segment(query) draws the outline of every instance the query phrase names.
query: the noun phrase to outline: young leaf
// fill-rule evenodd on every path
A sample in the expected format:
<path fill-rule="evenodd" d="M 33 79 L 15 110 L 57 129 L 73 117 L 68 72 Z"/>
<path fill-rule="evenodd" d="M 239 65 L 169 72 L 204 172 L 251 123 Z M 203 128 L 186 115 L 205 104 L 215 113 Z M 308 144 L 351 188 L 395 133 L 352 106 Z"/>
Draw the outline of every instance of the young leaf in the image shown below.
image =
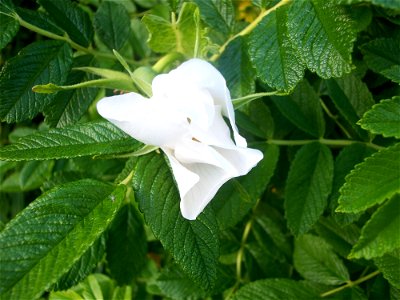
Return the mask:
<path fill-rule="evenodd" d="M 386 278 L 390 283 L 390 284 L 399 289 L 400 289 L 400 248 L 392 252 L 386 254 L 381 257 L 375 258 L 374 261 L 377 266 L 379 269 L 383 274 L 384 278 Z"/>
<path fill-rule="evenodd" d="M 255 281 L 245 285 L 241 288 L 237 292 L 234 297 L 234 300 L 243 300 L 266 299 L 289 299 L 304 300 L 315 299 L 319 296 L 315 294 L 312 291 L 302 284 L 300 282 L 289 279 L 265 279 L 261 280 Z"/>
<path fill-rule="evenodd" d="M 261 150 L 263 150 L 264 158 L 259 164 L 244 177 L 237 179 L 233 179 L 224 184 L 211 203 L 211 204 L 215 211 L 220 228 L 225 229 L 234 225 L 244 217 L 262 195 L 266 188 L 275 170 L 279 155 L 279 147 L 272 145 L 268 145 Z"/>
<path fill-rule="evenodd" d="M 205 289 L 211 289 L 215 283 L 217 272 L 217 266 L 219 250 L 218 227 L 213 211 L 209 208 L 204 211 L 196 220 L 190 221 L 183 218 L 180 212 L 179 205 L 179 195 L 174 180 L 163 155 L 153 153 L 138 158 L 134 171 L 133 186 L 140 210 L 144 213 L 145 220 L 152 230 L 154 234 L 162 243 L 166 251 L 170 252 L 177 262 L 190 277 Z"/>
<path fill-rule="evenodd" d="M 355 213 L 360 212 L 374 205 L 381 203 L 385 200 L 400 192 L 400 178 L 399 174 L 400 166 L 400 143 L 380 151 L 367 158 L 363 163 L 357 165 L 353 171 L 346 177 L 346 182 L 340 190 L 341 195 L 339 199 L 339 205 L 337 212 Z"/>
<path fill-rule="evenodd" d="M 118 186 L 114 190 L 113 186 L 92 180 L 84 180 L 64 185 L 49 191 L 30 204 L 27 208 L 8 224 L 0 234 L 0 261 L 2 268 L 0 275 L 0 296 L 5 299 L 33 299 L 38 297 L 67 272 L 108 227 L 120 207 L 125 194 L 125 186 Z M 112 196 L 114 201 L 109 200 Z"/>
<path fill-rule="evenodd" d="M 125 7 L 121 4 L 117 2 L 110 1 L 106 1 L 101 3 L 94 17 L 94 25 L 95 29 L 101 40 L 109 49 L 113 49 L 118 50 L 124 46 L 129 37 L 130 33 L 130 20 L 129 15 Z"/>
<path fill-rule="evenodd" d="M 0 50 L 4 48 L 13 38 L 17 33 L 19 29 L 19 22 L 14 18 L 4 14 L 1 14 L 0 31 L 1 32 L 0 39 Z"/>
<path fill-rule="evenodd" d="M 57 128 L 51 129 L 47 131 L 40 131 L 34 134 L 23 137 L 16 143 L 0 148 L 0 160 L 6 160 L 16 161 L 25 160 L 41 160 L 59 158 L 64 158 L 121 153 L 132 152 L 140 148 L 141 144 L 108 122 L 93 122 L 69 126 L 61 129 Z"/>
<path fill-rule="evenodd" d="M 218 68 L 224 77 L 233 98 L 241 97 L 253 93 L 255 89 L 254 72 L 248 57 L 246 43 L 242 37 L 238 37 L 230 43 L 217 62 Z"/>
<path fill-rule="evenodd" d="M 88 47 L 90 43 L 93 38 L 93 29 L 91 21 L 89 15 L 74 3 L 69 0 L 57 0 L 56 2 L 52 0 L 36 0 L 48 13 L 51 19 L 61 28 L 66 31 L 69 37 L 75 42 L 83 46 Z"/>
<path fill-rule="evenodd" d="M 291 166 L 286 183 L 285 204 L 284 202 L 286 216 L 288 223 L 288 227 L 296 237 L 308 231 L 320 217 L 326 206 L 328 196 L 331 190 L 333 177 L 333 159 L 330 149 L 325 146 L 318 143 L 312 143 L 302 147 L 296 154 L 295 158 Z"/>
<path fill-rule="evenodd" d="M 303 80 L 296 88 L 290 96 L 281 96 L 279 97 L 275 96 L 271 97 L 274 103 L 282 113 L 284 115 L 294 124 L 302 130 L 316 137 L 323 137 L 325 130 L 325 124 L 319 98 L 317 94 L 308 82 L 309 81 Z"/>
<path fill-rule="evenodd" d="M 200 15 L 199 10 L 194 3 L 185 2 L 182 7 L 177 21 L 172 20 L 172 23 L 159 16 L 148 14 L 143 17 L 142 21 L 146 26 L 150 34 L 150 38 L 148 42 L 149 45 L 154 52 L 166 53 L 174 51 L 185 54 L 189 57 L 193 57 L 195 52 L 195 46 L 198 41 L 200 50 L 203 48 L 204 40 L 202 29 L 200 27 Z"/>
<path fill-rule="evenodd" d="M 263 19 L 252 32 L 249 37 L 249 48 L 250 58 L 257 72 L 257 76 L 271 87 L 284 91 L 289 91 L 293 89 L 299 81 L 303 78 L 305 66 L 297 50 L 289 39 L 287 25 L 287 6 L 283 6 L 272 12 L 265 17 Z"/>
<path fill-rule="evenodd" d="M 326 80 L 329 94 L 335 105 L 341 114 L 361 137 L 366 138 L 367 136 L 366 132 L 360 129 L 356 122 L 363 116 L 363 114 L 367 111 L 375 104 L 371 94 L 366 84 L 353 74 L 350 74 L 341 78 Z"/>
<path fill-rule="evenodd" d="M 379 208 L 372 216 L 370 220 L 366 223 L 362 230 L 360 239 L 353 248 L 349 256 L 351 258 L 363 258 L 370 259 L 375 257 L 379 257 L 400 247 L 400 236 L 399 232 L 400 226 L 400 197 L 396 195 Z"/>
<path fill-rule="evenodd" d="M 19 55 L 9 60 L 4 66 L 0 75 L 0 120 L 8 122 L 17 122 L 32 118 L 46 106 L 54 96 L 48 95 L 35 94 L 31 89 L 34 85 L 46 83 L 50 81 L 59 84 L 64 84 L 72 62 L 72 51 L 67 43 L 56 41 L 40 41 L 31 44 L 22 50 Z"/>
<path fill-rule="evenodd" d="M 358 123 L 362 128 L 371 132 L 375 134 L 381 134 L 385 137 L 393 137 L 400 138 L 400 96 L 396 96 L 391 99 L 387 99 L 383 100 L 379 103 L 373 106 L 372 109 L 366 112 L 363 117 Z"/>
<path fill-rule="evenodd" d="M 146 236 L 143 225 L 143 221 L 141 216 L 135 207 L 131 204 L 125 204 L 118 213 L 109 231 L 107 242 L 107 260 L 110 273 L 117 281 L 119 285 L 130 284 L 134 278 L 139 275 L 146 262 L 147 245 Z"/>
<path fill-rule="evenodd" d="M 315 72 L 322 78 L 340 77 L 351 71 L 351 56 L 353 45 L 356 35 L 350 19 L 346 13 L 345 8 L 335 3 L 335 1 L 315 0 L 303 0 L 301 1 L 293 1 L 288 13 L 288 32 L 292 43 L 296 46 L 307 66 L 311 71 Z"/>
<path fill-rule="evenodd" d="M 400 51 L 400 38 L 381 38 L 369 42 L 361 46 L 361 50 L 364 55 L 364 58 L 369 68 L 378 73 L 379 73 L 395 82 L 400 83 L 400 59 L 398 54 Z"/>
<path fill-rule="evenodd" d="M 332 249 L 322 238 L 312 235 L 306 234 L 297 239 L 295 243 L 295 248 L 293 258 L 295 268 L 305 279 L 327 285 L 338 285 L 346 282 L 350 279 L 347 269 L 343 263 L 332 250 Z"/>

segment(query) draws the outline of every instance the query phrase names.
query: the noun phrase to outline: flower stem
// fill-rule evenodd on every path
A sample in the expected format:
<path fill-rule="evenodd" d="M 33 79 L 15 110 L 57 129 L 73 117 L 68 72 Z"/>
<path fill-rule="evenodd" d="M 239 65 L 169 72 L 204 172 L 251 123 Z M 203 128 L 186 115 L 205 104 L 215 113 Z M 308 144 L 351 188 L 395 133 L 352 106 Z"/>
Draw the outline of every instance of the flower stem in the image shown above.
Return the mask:
<path fill-rule="evenodd" d="M 294 146 L 303 145 L 315 142 L 318 142 L 325 145 L 335 147 L 343 147 L 358 143 L 362 143 L 366 145 L 368 147 L 372 148 L 376 150 L 381 150 L 385 148 L 381 146 L 374 144 L 370 142 L 364 142 L 353 140 L 344 140 L 328 139 L 320 138 L 322 139 L 308 140 L 277 140 L 271 139 L 266 142 L 269 144 L 273 144 L 283 146 Z"/>
<path fill-rule="evenodd" d="M 224 51 L 230 42 L 237 38 L 237 37 L 246 35 L 250 33 L 261 21 L 264 17 L 278 8 L 290 2 L 292 0 L 281 0 L 281 1 L 271 8 L 267 10 L 262 10 L 258 17 L 247 26 L 241 31 L 238 33 L 232 36 L 222 45 L 217 53 L 210 58 L 210 61 L 216 61 L 219 57 Z"/>
<path fill-rule="evenodd" d="M 153 65 L 152 69 L 157 73 L 161 73 L 168 65 L 182 57 L 182 54 L 177 52 L 172 52 L 162 57 Z"/>
<path fill-rule="evenodd" d="M 320 297 L 327 297 L 334 294 L 339 292 L 347 288 L 350 288 L 370 279 L 380 274 L 381 272 L 378 270 L 358 279 L 354 281 L 350 281 L 343 285 L 337 288 L 333 289 L 321 294 Z"/>

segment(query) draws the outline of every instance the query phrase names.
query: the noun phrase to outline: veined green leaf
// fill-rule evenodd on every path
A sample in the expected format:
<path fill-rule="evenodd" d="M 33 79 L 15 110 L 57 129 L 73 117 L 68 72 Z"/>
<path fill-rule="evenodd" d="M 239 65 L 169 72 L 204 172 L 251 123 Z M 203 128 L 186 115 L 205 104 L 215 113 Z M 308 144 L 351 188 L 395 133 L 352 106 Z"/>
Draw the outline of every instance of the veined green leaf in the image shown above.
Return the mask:
<path fill-rule="evenodd" d="M 175 51 L 186 55 L 189 57 L 194 57 L 196 44 L 198 45 L 199 49 L 203 48 L 205 41 L 203 37 L 204 33 L 200 26 L 200 15 L 199 10 L 194 3 L 185 2 L 182 7 L 177 21 L 172 20 L 172 23 L 159 16 L 148 14 L 143 17 L 142 21 L 146 26 L 150 34 L 149 45 L 155 52 L 166 53 Z"/>
<path fill-rule="evenodd" d="M 221 229 L 225 229 L 234 225 L 244 217 L 255 204 L 257 200 L 261 197 L 274 173 L 276 165 L 278 161 L 279 153 L 279 147 L 272 145 L 268 145 L 260 149 L 263 151 L 264 156 L 263 160 L 244 177 L 237 179 L 233 179 L 223 185 L 211 203 L 216 213 L 218 222 Z"/>
<path fill-rule="evenodd" d="M 381 257 L 373 259 L 375 263 L 379 269 L 383 274 L 383 275 L 390 283 L 391 284 L 398 289 L 400 289 L 400 248 L 392 252 L 384 255 Z"/>
<path fill-rule="evenodd" d="M 373 4 L 379 6 L 386 8 L 395 9 L 400 9 L 400 3 L 396 0 L 339 0 L 339 3 L 342 4 L 355 4 L 364 2 L 368 2 Z"/>
<path fill-rule="evenodd" d="M 378 73 L 379 73 L 395 82 L 400 83 L 400 59 L 398 54 L 400 51 L 400 39 L 390 38 L 383 38 L 374 40 L 362 45 L 361 49 L 365 60 L 369 68 Z"/>
<path fill-rule="evenodd" d="M 338 78 L 327 80 L 327 85 L 329 94 L 335 105 L 341 114 L 353 128 L 360 137 L 366 138 L 367 136 L 366 132 L 360 129 L 356 122 L 363 116 L 363 114 L 367 111 L 375 104 L 371 94 L 366 84 L 353 74 L 348 75 L 341 78 Z"/>
<path fill-rule="evenodd" d="M 79 124 L 62 128 L 56 128 L 45 131 L 41 131 L 31 135 L 19 139 L 17 143 L 0 148 L 0 160 L 6 160 L 16 161 L 25 160 L 42 160 L 58 158 L 66 158 L 86 156 L 133 152 L 143 145 L 127 135 L 109 122 L 93 122 L 91 123 Z"/>
<path fill-rule="evenodd" d="M 387 99 L 383 100 L 379 103 L 373 106 L 372 109 L 366 112 L 363 117 L 358 123 L 362 128 L 371 132 L 375 134 L 381 134 L 385 137 L 393 137 L 400 138 L 400 96 L 396 96 L 391 99 Z"/>
<path fill-rule="evenodd" d="M 130 20 L 129 15 L 125 7 L 121 4 L 117 2 L 110 1 L 106 1 L 101 3 L 94 17 L 94 26 L 97 33 L 102 41 L 109 49 L 113 49 L 118 50 L 123 47 L 127 40 L 130 34 Z"/>
<path fill-rule="evenodd" d="M 65 32 L 60 28 L 52 22 L 50 17 L 46 12 L 38 10 L 32 10 L 18 7 L 17 6 L 16 11 L 19 17 L 20 18 L 26 22 L 30 23 L 30 24 L 35 26 L 38 28 L 51 32 L 60 36 L 62 36 Z"/>
<path fill-rule="evenodd" d="M 1 36 L 0 34 L 0 50 L 4 48 L 13 38 L 17 33 L 19 29 L 19 25 L 18 21 L 14 18 L 4 14 L 0 14 L 1 18 L 0 27 Z"/>
<path fill-rule="evenodd" d="M 273 88 L 284 91 L 289 91 L 293 89 L 299 81 L 303 78 L 305 66 L 296 48 L 289 38 L 287 24 L 287 6 L 283 6 L 272 12 L 265 17 L 263 19 L 252 32 L 249 37 L 249 51 L 251 60 L 259 78 Z"/>
<path fill-rule="evenodd" d="M 226 80 L 228 88 L 233 98 L 242 97 L 253 93 L 255 89 L 254 72 L 248 56 L 246 43 L 242 37 L 238 37 L 230 43 L 217 62 L 218 68 Z"/>
<path fill-rule="evenodd" d="M 287 96 L 273 96 L 271 97 L 274 103 L 282 113 L 290 121 L 302 130 L 316 137 L 322 137 L 325 132 L 325 123 L 320 103 L 320 99 L 317 94 L 308 82 L 305 80 L 299 84 L 291 95 Z"/>
<path fill-rule="evenodd" d="M 36 0 L 48 13 L 51 19 L 61 28 L 66 31 L 69 37 L 75 42 L 83 46 L 88 47 L 90 43 L 93 38 L 93 29 L 91 21 L 89 15 L 74 3 L 69 0 L 59 0 L 55 1 L 51 0 Z"/>
<path fill-rule="evenodd" d="M 317 0 L 303 0 L 301 1 L 293 1 L 288 14 L 288 32 L 292 43 L 296 46 L 307 66 L 311 71 L 315 72 L 322 78 L 340 77 L 350 72 L 352 67 L 351 63 L 352 61 L 351 56 L 353 45 L 356 35 L 350 19 L 346 13 L 345 9 L 333 1 Z"/>
<path fill-rule="evenodd" d="M 68 44 L 57 41 L 38 41 L 24 48 L 18 55 L 7 62 L 0 73 L 0 120 L 8 122 L 17 122 L 32 118 L 46 106 L 54 96 L 36 94 L 31 90 L 34 85 L 46 83 L 50 81 L 59 84 L 63 84 L 67 77 L 68 72 L 72 62 L 72 51 Z"/>
<path fill-rule="evenodd" d="M 19 299 L 26 298 L 33 299 L 38 297 L 72 267 L 75 263 L 99 237 L 108 227 L 118 210 L 124 198 L 125 192 L 125 186 L 116 187 L 92 180 L 83 180 L 65 185 L 51 190 L 40 197 L 32 203 L 17 217 L 7 224 L 6 228 L 0 233 L 0 260 L 2 268 L 0 275 L 0 295 L 5 299 Z"/>
<path fill-rule="evenodd" d="M 312 143 L 302 147 L 296 154 L 295 158 L 292 163 L 287 179 L 285 191 L 285 211 L 289 229 L 297 236 L 306 232 L 312 227 L 322 214 L 326 206 L 328 196 L 331 190 L 333 177 L 333 159 L 330 149 L 325 146 L 318 143 Z"/>
<path fill-rule="evenodd" d="M 349 274 L 344 264 L 337 256 L 332 249 L 322 238 L 312 235 L 306 234 L 297 239 L 295 243 L 295 249 L 293 259 L 295 268 L 304 278 L 314 282 L 316 282 L 328 285 L 338 285 L 346 282 L 350 279 Z"/>
<path fill-rule="evenodd" d="M 212 209 L 209 206 L 195 221 L 190 221 L 183 218 L 180 212 L 179 205 L 180 200 L 178 192 L 174 182 L 173 177 L 163 156 L 154 152 L 144 156 L 139 157 L 136 165 L 134 169 L 133 186 L 140 210 L 144 213 L 145 220 L 152 230 L 154 234 L 162 243 L 166 251 L 169 251 L 177 262 L 190 277 L 205 289 L 210 289 L 214 286 L 217 276 L 217 267 L 219 250 L 218 229 L 218 225 Z"/>
<path fill-rule="evenodd" d="M 400 228 L 400 196 L 396 195 L 384 204 L 372 215 L 370 220 L 365 225 L 362 230 L 360 239 L 353 248 L 349 256 L 351 258 L 363 258 L 370 259 L 375 257 L 379 257 L 400 247 L 400 236 L 399 232 Z"/>
<path fill-rule="evenodd" d="M 265 279 L 261 280 L 255 281 L 245 285 L 241 288 L 237 292 L 234 297 L 234 300 L 253 300 L 258 299 L 273 300 L 277 299 L 294 300 L 306 300 L 315 299 L 319 296 L 315 294 L 304 285 L 299 282 L 289 279 Z"/>
<path fill-rule="evenodd" d="M 341 195 L 339 199 L 339 206 L 337 209 L 338 212 L 354 213 L 363 211 L 372 206 L 381 203 L 385 200 L 400 192 L 400 143 L 380 151 L 365 159 L 363 163 L 357 165 L 353 171 L 346 177 L 346 182 L 340 190 Z"/>
<path fill-rule="evenodd" d="M 142 217 L 134 206 L 128 203 L 123 206 L 117 215 L 108 233 L 107 246 L 107 260 L 110 273 L 117 281 L 121 285 L 125 284 L 129 285 L 135 277 L 139 275 L 146 262 L 147 244 Z"/>

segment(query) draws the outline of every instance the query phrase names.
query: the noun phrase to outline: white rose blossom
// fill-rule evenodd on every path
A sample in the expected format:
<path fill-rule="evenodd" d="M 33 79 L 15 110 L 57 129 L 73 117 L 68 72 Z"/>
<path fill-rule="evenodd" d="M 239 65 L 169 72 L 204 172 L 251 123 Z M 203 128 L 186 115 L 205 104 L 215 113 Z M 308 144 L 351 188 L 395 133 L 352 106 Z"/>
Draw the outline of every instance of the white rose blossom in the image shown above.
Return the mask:
<path fill-rule="evenodd" d="M 114 124 L 132 137 L 146 144 L 160 147 L 167 156 L 180 194 L 180 209 L 183 217 L 190 220 L 194 220 L 212 199 L 223 184 L 231 178 L 247 174 L 263 157 L 263 153 L 258 150 L 247 148 L 246 140 L 240 135 L 235 123 L 233 105 L 225 80 L 218 70 L 209 63 L 199 59 L 191 59 L 167 74 L 162 74 L 155 77 L 152 83 L 152 97 L 148 99 L 136 93 L 130 93 L 104 98 L 98 102 L 97 107 L 99 114 Z M 222 116 L 228 117 L 233 132 L 234 142 L 231 138 L 231 131 Z"/>

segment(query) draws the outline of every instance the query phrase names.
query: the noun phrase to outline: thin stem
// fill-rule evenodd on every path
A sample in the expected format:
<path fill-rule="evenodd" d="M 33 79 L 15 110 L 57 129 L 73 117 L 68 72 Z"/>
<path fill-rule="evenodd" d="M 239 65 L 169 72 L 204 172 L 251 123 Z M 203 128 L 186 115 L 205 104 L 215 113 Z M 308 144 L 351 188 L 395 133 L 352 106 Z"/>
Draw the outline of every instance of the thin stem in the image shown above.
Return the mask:
<path fill-rule="evenodd" d="M 294 146 L 303 145 L 315 142 L 318 142 L 325 145 L 335 147 L 343 147 L 348 146 L 353 144 L 362 143 L 366 145 L 368 147 L 372 148 L 376 150 L 381 150 L 385 148 L 381 146 L 374 144 L 370 142 L 364 142 L 353 140 L 344 140 L 328 139 L 320 138 L 322 139 L 308 140 L 277 140 L 271 139 L 266 142 L 269 144 L 273 144 L 283 146 Z"/>
<path fill-rule="evenodd" d="M 339 121 L 337 116 L 333 115 L 329 109 L 321 99 L 320 102 L 321 106 L 325 112 L 338 126 L 346 136 L 347 138 L 351 138 L 351 136 L 349 132 L 347 130 Z"/>
<path fill-rule="evenodd" d="M 332 295 L 341 291 L 347 288 L 350 288 L 370 279 L 380 274 L 381 273 L 379 270 L 365 276 L 358 279 L 354 281 L 350 281 L 348 282 L 344 285 L 326 292 L 321 294 L 320 297 L 326 297 Z"/>
<path fill-rule="evenodd" d="M 290 2 L 292 0 L 281 0 L 281 1 L 271 8 L 267 10 L 262 10 L 258 17 L 247 26 L 241 31 L 238 33 L 232 36 L 220 47 L 219 52 L 211 57 L 210 61 L 216 61 L 219 57 L 224 51 L 230 42 L 237 38 L 237 37 L 246 35 L 250 33 L 261 21 L 264 17 L 278 8 Z"/>
<path fill-rule="evenodd" d="M 133 177 L 134 173 L 134 171 L 132 170 L 125 179 L 120 182 L 119 184 L 126 185 L 126 186 L 129 185 L 129 184 L 131 181 Z"/>
<path fill-rule="evenodd" d="M 116 60 L 115 56 L 110 53 L 100 52 L 95 50 L 91 48 L 86 48 L 78 44 L 73 41 L 67 36 L 61 36 L 45 30 L 23 20 L 18 14 L 14 14 L 14 18 L 19 22 L 20 26 L 24 27 L 30 30 L 39 34 L 55 40 L 58 40 L 66 42 L 73 48 L 80 51 L 93 55 L 93 56 Z M 126 61 L 132 64 L 137 65 L 141 64 L 131 59 L 125 59 Z"/>
<path fill-rule="evenodd" d="M 162 57 L 154 64 L 152 68 L 155 72 L 160 73 L 170 64 L 175 61 L 182 57 L 182 54 L 181 54 L 177 52 L 172 52 Z"/>

